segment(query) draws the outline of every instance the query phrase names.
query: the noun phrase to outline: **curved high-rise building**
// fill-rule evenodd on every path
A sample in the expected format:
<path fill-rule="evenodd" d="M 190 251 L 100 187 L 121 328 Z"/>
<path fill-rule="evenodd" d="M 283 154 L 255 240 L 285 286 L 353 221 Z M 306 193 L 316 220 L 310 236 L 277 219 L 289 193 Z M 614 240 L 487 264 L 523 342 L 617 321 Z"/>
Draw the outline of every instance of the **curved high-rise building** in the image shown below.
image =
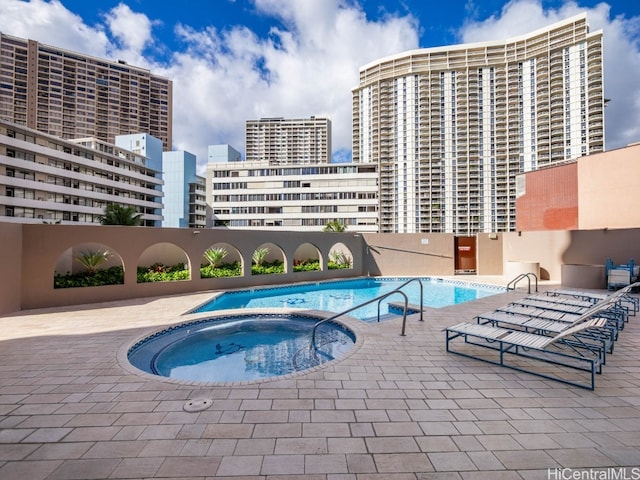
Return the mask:
<path fill-rule="evenodd" d="M 515 230 L 515 175 L 543 166 L 604 150 L 603 36 L 601 31 L 590 33 L 585 13 L 525 35 L 505 40 L 408 51 L 372 62 L 359 70 L 359 84 L 353 91 L 353 162 L 377 164 L 379 172 L 379 232 L 446 232 L 460 235 Z"/>

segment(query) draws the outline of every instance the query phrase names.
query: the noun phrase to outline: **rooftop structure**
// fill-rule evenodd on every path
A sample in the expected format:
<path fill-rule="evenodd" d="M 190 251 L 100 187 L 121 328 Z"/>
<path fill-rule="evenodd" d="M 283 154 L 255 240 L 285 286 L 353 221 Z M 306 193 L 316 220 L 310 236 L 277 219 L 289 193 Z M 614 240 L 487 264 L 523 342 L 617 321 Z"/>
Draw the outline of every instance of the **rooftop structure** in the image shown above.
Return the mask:
<path fill-rule="evenodd" d="M 445 232 L 463 235 L 515 230 L 515 175 L 543 166 L 604 150 L 604 114 L 602 32 L 589 32 L 585 13 L 528 34 L 502 41 L 413 50 L 381 59 L 362 67 L 358 86 L 353 91 L 353 162 L 377 165 L 380 176 L 380 232 Z"/>
<path fill-rule="evenodd" d="M 82 137 L 93 137 L 113 144 L 117 135 L 145 132 L 161 140 L 166 151 L 172 146 L 172 83 L 170 79 L 153 74 L 149 70 L 129 65 L 122 61 L 110 61 L 0 33 L 0 118 L 66 139 Z"/>

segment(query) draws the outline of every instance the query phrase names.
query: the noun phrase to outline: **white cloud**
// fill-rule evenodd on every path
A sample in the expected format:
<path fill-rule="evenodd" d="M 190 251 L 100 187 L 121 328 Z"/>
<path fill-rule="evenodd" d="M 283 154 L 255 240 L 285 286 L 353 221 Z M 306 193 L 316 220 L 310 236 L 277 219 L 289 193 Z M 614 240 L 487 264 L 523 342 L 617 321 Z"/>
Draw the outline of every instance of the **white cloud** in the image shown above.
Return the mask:
<path fill-rule="evenodd" d="M 176 32 L 188 45 L 187 49 L 176 54 L 167 74 L 174 79 L 175 109 L 174 120 L 177 146 L 187 148 L 199 139 L 211 143 L 229 143 L 243 151 L 245 120 L 263 117 L 291 117 L 327 116 L 332 120 L 334 150 L 351 149 L 351 89 L 357 85 L 359 67 L 379 57 L 417 47 L 418 38 L 415 20 L 411 17 L 390 17 L 375 22 L 367 20 L 360 7 L 335 0 L 317 0 L 301 2 L 284 0 L 256 0 L 256 10 L 285 27 L 272 28 L 267 38 L 260 38 L 242 25 L 221 33 L 213 28 L 198 32 L 181 25 Z"/>
<path fill-rule="evenodd" d="M 167 48 L 153 35 L 159 21 L 135 10 L 123 2 L 102 16 L 102 23 L 88 26 L 83 19 L 66 9 L 59 0 L 0 0 L 0 31 L 108 59 L 121 59 L 172 79 L 174 83 L 174 145 L 197 155 L 201 166 L 206 162 L 206 145 L 226 142 L 243 151 L 245 120 L 263 117 L 281 116 L 288 117 L 329 116 L 333 127 L 333 148 L 342 158 L 351 147 L 351 89 L 358 85 L 358 68 L 381 57 L 418 47 L 419 25 L 415 17 L 386 14 L 376 19 L 368 19 L 356 0 L 255 0 L 253 13 L 274 24 L 267 36 L 259 36 L 244 25 L 230 26 L 222 30 L 210 27 L 197 30 L 188 25 L 164 25 L 173 28 L 177 46 L 167 61 L 153 55 Z M 612 148 L 640 139 L 640 123 L 637 119 L 640 106 L 639 18 L 609 18 L 609 6 L 601 4 L 588 12 L 592 29 L 603 28 L 605 35 L 605 76 L 606 95 L 613 100 L 607 108 L 607 147 Z M 583 10 L 571 2 L 556 10 L 543 9 L 539 0 L 515 0 L 506 4 L 500 13 L 483 21 L 468 20 L 458 32 L 462 42 L 494 40 L 526 33 Z M 467 13 L 477 19 L 475 2 L 468 0 Z"/>
<path fill-rule="evenodd" d="M 66 9 L 59 0 L 53 0 L 49 2 L 42 0 L 32 0 L 28 2 L 20 0 L 0 0 L 0 31 L 6 34 L 32 39 L 54 46 L 71 50 L 80 50 L 86 54 L 105 57 L 110 48 L 109 40 L 101 27 L 90 27 L 85 25 L 82 18 Z"/>
<path fill-rule="evenodd" d="M 605 97 L 612 100 L 605 109 L 606 149 L 618 148 L 640 140 L 640 17 L 627 18 L 623 16 L 610 18 L 610 6 L 602 2 L 590 10 L 580 7 L 575 2 L 568 2 L 558 9 L 543 9 L 540 0 L 512 0 L 504 6 L 499 16 L 494 16 L 482 21 L 470 21 L 460 31 L 461 41 L 472 42 L 496 40 L 524 34 L 586 11 L 591 32 L 602 29 L 604 36 Z"/>

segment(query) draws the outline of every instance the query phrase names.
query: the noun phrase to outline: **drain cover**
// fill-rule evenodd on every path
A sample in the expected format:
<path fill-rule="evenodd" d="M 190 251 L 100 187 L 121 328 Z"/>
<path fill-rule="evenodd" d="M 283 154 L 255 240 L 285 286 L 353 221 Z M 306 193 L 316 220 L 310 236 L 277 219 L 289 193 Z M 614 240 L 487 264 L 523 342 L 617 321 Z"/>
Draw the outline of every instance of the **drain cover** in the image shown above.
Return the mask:
<path fill-rule="evenodd" d="M 208 408 L 212 405 L 212 399 L 206 398 L 200 399 L 195 399 L 187 401 L 183 407 L 184 412 L 199 412 L 204 410 Z"/>

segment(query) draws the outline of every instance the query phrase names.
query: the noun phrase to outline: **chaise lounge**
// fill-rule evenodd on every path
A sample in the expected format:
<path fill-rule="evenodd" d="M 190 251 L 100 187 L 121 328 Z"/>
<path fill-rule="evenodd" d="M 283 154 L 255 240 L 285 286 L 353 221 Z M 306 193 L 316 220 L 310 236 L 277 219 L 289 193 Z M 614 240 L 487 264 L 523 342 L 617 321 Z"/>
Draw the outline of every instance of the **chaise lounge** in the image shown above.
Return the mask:
<path fill-rule="evenodd" d="M 569 384 L 591 390 L 595 389 L 595 375 L 601 373 L 605 353 L 602 348 L 580 338 L 580 334 L 592 329 L 601 329 L 605 327 L 608 320 L 604 318 L 591 318 L 572 326 L 553 336 L 542 335 L 518 330 L 468 322 L 463 322 L 446 328 L 446 351 L 452 353 Z M 455 339 L 461 339 L 463 343 L 462 349 L 453 347 Z M 584 372 L 588 375 L 579 374 L 577 379 L 570 376 L 572 371 Z"/>

